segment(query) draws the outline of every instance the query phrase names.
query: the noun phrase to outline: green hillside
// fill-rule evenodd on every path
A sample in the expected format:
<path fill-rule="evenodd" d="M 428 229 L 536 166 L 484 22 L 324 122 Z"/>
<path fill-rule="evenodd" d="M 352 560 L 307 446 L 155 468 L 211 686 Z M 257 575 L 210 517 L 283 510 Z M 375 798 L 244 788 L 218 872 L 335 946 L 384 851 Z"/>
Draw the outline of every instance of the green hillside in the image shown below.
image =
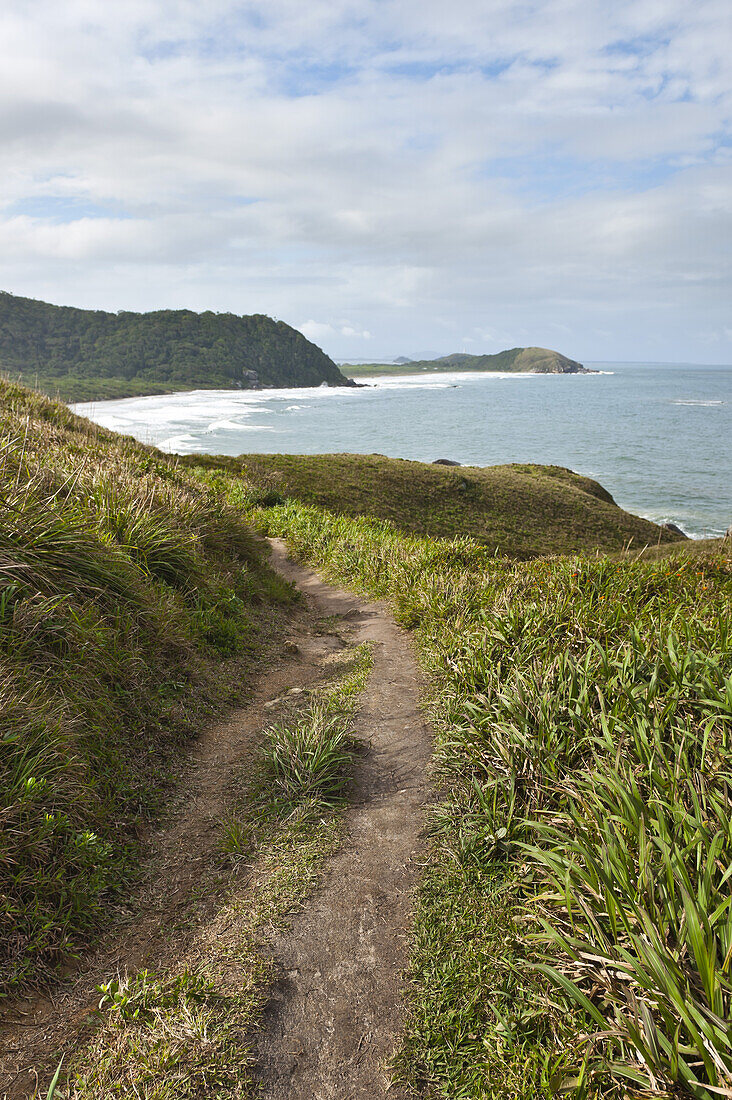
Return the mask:
<path fill-rule="evenodd" d="M 130 312 L 111 313 L 64 307 L 0 292 L 0 372 L 66 401 L 89 400 L 204 388 L 220 389 L 333 385 L 351 385 L 328 356 L 289 325 L 262 315 L 241 316 L 208 312 L 199 314 L 186 310 L 165 310 L 142 314 Z"/>
<path fill-rule="evenodd" d="M 591 550 L 620 551 L 630 545 L 638 547 L 674 541 L 674 536 L 657 525 L 621 510 L 599 483 L 560 467 L 515 464 L 491 467 L 450 467 L 373 455 L 268 455 L 227 457 L 187 456 L 181 460 L 191 465 L 226 468 L 258 484 L 270 486 L 275 493 L 350 516 L 367 515 L 389 520 L 402 531 L 435 537 L 472 536 L 499 553 L 516 558 Z"/>
<path fill-rule="evenodd" d="M 522 373 L 555 373 L 562 374 L 595 373 L 579 363 L 553 350 L 535 347 L 509 349 L 492 355 L 473 355 L 465 353 L 456 353 L 432 360 L 410 360 L 402 358 L 393 363 L 385 364 L 344 364 L 342 368 L 345 374 L 353 377 L 374 374 L 407 374 L 425 372 L 474 371 L 486 371 Z"/>

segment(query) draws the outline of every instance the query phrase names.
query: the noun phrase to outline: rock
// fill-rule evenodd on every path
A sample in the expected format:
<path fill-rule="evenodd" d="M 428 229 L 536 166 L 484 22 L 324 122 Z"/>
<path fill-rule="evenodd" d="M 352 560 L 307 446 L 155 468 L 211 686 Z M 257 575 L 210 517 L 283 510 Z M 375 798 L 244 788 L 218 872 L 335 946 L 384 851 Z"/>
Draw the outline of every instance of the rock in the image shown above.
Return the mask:
<path fill-rule="evenodd" d="M 675 523 L 668 522 L 661 524 L 661 528 L 673 534 L 678 537 L 685 539 L 689 538 Z"/>
<path fill-rule="evenodd" d="M 461 466 L 461 463 L 448 459 L 443 458 L 434 460 L 432 464 L 447 466 L 456 467 Z"/>
<path fill-rule="evenodd" d="M 290 655 L 295 655 L 299 653 L 299 647 L 295 642 L 291 640 L 286 640 L 283 646 L 283 653 Z"/>

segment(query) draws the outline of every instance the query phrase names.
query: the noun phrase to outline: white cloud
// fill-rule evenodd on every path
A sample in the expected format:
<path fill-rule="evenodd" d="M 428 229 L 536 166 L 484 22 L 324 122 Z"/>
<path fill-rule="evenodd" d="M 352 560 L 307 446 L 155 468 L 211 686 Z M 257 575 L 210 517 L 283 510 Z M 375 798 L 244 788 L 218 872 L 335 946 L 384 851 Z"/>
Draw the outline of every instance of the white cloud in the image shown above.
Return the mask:
<path fill-rule="evenodd" d="M 454 0 L 327 0 L 211 1 L 204 7 L 189 0 L 138 0 L 100 6 L 96 0 L 5 0 L 0 15 L 0 287 L 52 300 L 111 309 L 174 306 L 268 312 L 291 321 L 309 316 L 300 329 L 334 355 L 351 355 L 373 337 L 373 353 L 397 354 L 434 343 L 446 352 L 466 334 L 478 344 L 558 343 L 574 357 L 696 358 L 700 332 L 720 333 L 715 357 L 732 360 L 732 345 L 724 336 L 730 293 L 730 80 L 730 26 L 722 0 L 626 0 L 610 5 L 597 0 Z M 43 201 L 67 200 L 64 216 L 43 216 Z"/>
<path fill-rule="evenodd" d="M 311 319 L 296 327 L 302 334 L 315 343 L 322 343 L 337 337 L 354 338 L 365 340 L 371 339 L 371 333 L 367 330 L 357 328 L 349 323 L 345 323 L 334 326 L 328 323 L 317 322 Z"/>

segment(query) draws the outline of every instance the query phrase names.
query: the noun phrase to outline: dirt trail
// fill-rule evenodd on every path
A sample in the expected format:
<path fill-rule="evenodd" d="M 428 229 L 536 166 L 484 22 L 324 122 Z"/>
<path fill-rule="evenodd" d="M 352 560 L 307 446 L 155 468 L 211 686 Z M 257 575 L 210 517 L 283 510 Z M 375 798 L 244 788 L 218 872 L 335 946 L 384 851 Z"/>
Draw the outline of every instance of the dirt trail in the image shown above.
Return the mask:
<path fill-rule="evenodd" d="M 0 1097 L 4 1100 L 27 1100 L 36 1087 L 36 1070 L 43 1081 L 56 1052 L 72 1047 L 99 998 L 95 987 L 119 974 L 145 966 L 159 971 L 184 956 L 199 929 L 215 916 L 217 895 L 200 887 L 217 876 L 219 827 L 231 779 L 273 715 L 267 704 L 293 688 L 308 688 L 329 675 L 329 658 L 344 645 L 338 635 L 317 629 L 324 616 L 334 616 L 353 642 L 376 642 L 373 671 L 357 717 L 357 735 L 371 747 L 359 755 L 346 841 L 329 865 L 322 886 L 272 948 L 282 976 L 273 993 L 258 1045 L 258 1064 L 264 1097 L 317 1100 L 384 1097 L 387 1083 L 383 1068 L 399 1030 L 401 973 L 406 962 L 405 938 L 427 780 L 430 740 L 418 710 L 419 675 L 405 638 L 383 609 L 325 585 L 314 574 L 288 560 L 283 542 L 272 540 L 273 566 L 305 592 L 307 606 L 294 613 L 287 637 L 297 645 L 272 660 L 256 686 L 251 703 L 206 730 L 197 740 L 169 823 L 150 837 L 142 881 L 128 922 L 119 922 L 54 990 L 8 1006 L 0 1020 Z"/>
<path fill-rule="evenodd" d="M 283 974 L 265 1014 L 265 1026 L 258 1042 L 259 1074 L 267 1100 L 377 1100 L 387 1094 L 388 1080 L 383 1067 L 394 1048 L 402 1017 L 401 996 L 411 904 L 424 807 L 428 794 L 427 774 L 432 744 L 419 709 L 419 673 L 405 636 L 383 609 L 324 585 L 315 574 L 288 560 L 283 542 L 271 539 L 276 567 L 306 593 L 320 613 L 344 616 L 357 623 L 356 640 L 375 642 L 374 668 L 357 717 L 357 736 L 371 746 L 358 765 L 347 842 L 330 863 L 324 884 L 292 928 L 274 944 Z"/>

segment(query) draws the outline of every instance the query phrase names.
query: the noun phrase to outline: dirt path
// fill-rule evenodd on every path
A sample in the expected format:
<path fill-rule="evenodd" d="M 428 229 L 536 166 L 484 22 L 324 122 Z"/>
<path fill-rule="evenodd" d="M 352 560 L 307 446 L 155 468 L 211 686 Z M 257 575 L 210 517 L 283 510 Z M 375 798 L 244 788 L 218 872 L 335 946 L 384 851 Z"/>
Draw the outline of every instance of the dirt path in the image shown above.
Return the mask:
<path fill-rule="evenodd" d="M 358 736 L 371 747 L 359 759 L 346 843 L 330 864 L 322 887 L 295 919 L 292 930 L 275 941 L 272 948 L 282 974 L 266 1014 L 257 1053 L 264 1097 L 314 1100 L 382 1097 L 387 1086 L 382 1064 L 393 1048 L 400 1021 L 400 974 L 406 962 L 405 939 L 426 786 L 430 741 L 418 711 L 418 673 L 405 638 L 383 610 L 323 584 L 315 575 L 288 560 L 283 543 L 273 540 L 273 565 L 306 593 L 308 605 L 293 616 L 287 649 L 271 662 L 255 690 L 251 703 L 205 731 L 196 743 L 170 823 L 151 836 L 143 874 L 128 921 L 119 923 L 56 989 L 11 1006 L 0 1021 L 0 1096 L 5 1100 L 27 1100 L 57 1052 L 72 1046 L 98 999 L 96 987 L 120 973 L 144 966 L 160 970 L 183 956 L 200 928 L 215 916 L 216 890 L 201 891 L 201 883 L 217 875 L 219 827 L 231 778 L 272 716 L 267 704 L 293 688 L 308 688 L 329 675 L 328 659 L 344 645 L 337 633 L 318 631 L 318 621 L 333 615 L 354 642 L 375 641 L 374 669 L 357 718 Z"/>
<path fill-rule="evenodd" d="M 425 802 L 428 796 L 427 772 L 432 743 L 419 709 L 420 676 L 405 636 L 383 609 L 324 585 L 315 574 L 288 560 L 283 542 L 271 539 L 276 567 L 306 593 L 319 613 L 346 617 L 356 624 L 356 640 L 376 642 L 373 671 L 357 717 L 357 735 L 370 746 L 358 765 L 347 840 L 330 865 L 323 886 L 289 932 L 280 937 L 274 947 L 283 975 L 269 1004 L 258 1046 L 258 1070 L 266 1100 L 376 1100 L 387 1095 L 388 1080 L 383 1067 L 393 1051 L 402 1020 L 401 997 L 411 903 Z"/>

